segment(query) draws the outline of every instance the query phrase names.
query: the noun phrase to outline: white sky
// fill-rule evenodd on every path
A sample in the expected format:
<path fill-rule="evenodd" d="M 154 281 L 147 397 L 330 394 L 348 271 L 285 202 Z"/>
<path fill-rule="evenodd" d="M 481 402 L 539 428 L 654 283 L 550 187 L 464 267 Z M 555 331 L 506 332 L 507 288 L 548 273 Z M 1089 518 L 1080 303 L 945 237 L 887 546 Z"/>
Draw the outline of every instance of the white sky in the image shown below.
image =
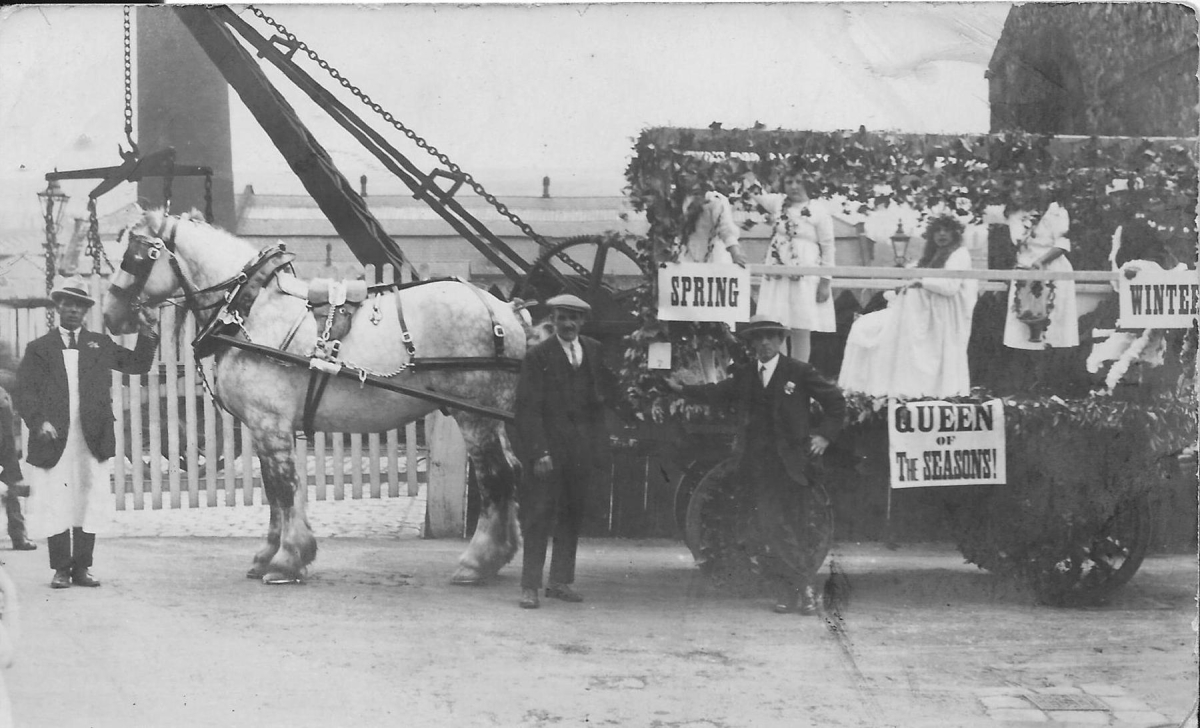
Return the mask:
<path fill-rule="evenodd" d="M 1008 3 L 718 4 L 505 6 L 409 5 L 356 6 L 271 4 L 262 6 L 388 110 L 499 195 L 540 195 L 542 175 L 551 175 L 555 195 L 621 194 L 633 140 L 647 126 L 703 127 L 720 120 L 727 129 L 761 122 L 772 128 L 833 130 L 859 127 L 907 132 L 987 132 L 989 119 L 984 72 L 1008 10 Z M 46 171 L 117 164 L 117 145 L 124 142 L 120 6 L 5 6 L 0 17 L 0 230 L 37 225 L 36 197 Z M 302 187 L 235 95 L 232 110 L 235 190 L 252 183 L 259 192 L 302 192 Z M 400 190 L 379 165 L 299 93 L 280 85 L 348 179 L 369 174 L 373 194 Z M 68 183 L 72 214 L 80 214 L 91 182 Z M 388 139 L 424 167 L 428 158 L 395 132 Z M 108 210 L 133 199 L 133 189 L 120 189 L 101 202 Z M 262 24 L 246 11 L 242 14 L 269 36 Z"/>

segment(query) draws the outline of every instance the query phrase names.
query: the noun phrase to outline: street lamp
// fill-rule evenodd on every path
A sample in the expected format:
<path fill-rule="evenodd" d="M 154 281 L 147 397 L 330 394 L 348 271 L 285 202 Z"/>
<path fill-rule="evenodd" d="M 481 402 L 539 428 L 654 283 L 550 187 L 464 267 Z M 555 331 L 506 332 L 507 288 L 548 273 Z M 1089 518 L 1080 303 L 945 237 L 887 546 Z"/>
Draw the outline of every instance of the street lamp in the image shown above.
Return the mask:
<path fill-rule="evenodd" d="M 903 229 L 902 222 L 898 221 L 896 231 L 890 237 L 891 244 L 893 249 L 896 267 L 904 267 L 907 259 L 907 252 L 911 237 Z"/>
<path fill-rule="evenodd" d="M 46 190 L 36 193 L 39 200 L 39 210 L 43 216 L 46 240 L 44 245 L 46 290 L 47 298 L 53 289 L 58 247 L 57 235 L 69 196 L 63 192 L 56 179 L 49 179 Z M 55 322 L 54 308 L 50 306 L 46 313 L 48 326 L 52 328 Z"/>
<path fill-rule="evenodd" d="M 39 209 L 46 223 L 48 232 L 53 225 L 53 232 L 57 232 L 61 218 L 65 211 L 66 203 L 70 198 L 61 188 L 57 180 L 53 179 L 49 181 L 46 189 L 37 193 L 39 200 Z"/>

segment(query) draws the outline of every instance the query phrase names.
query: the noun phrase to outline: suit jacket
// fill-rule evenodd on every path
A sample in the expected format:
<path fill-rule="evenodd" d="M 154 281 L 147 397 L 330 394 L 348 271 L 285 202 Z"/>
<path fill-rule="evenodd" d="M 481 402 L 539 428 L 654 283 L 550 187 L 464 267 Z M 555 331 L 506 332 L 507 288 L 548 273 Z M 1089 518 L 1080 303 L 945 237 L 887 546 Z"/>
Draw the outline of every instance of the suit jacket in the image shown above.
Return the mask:
<path fill-rule="evenodd" d="M 6 390 L 0 387 L 0 481 L 9 485 L 20 483 L 23 479 L 15 437 L 14 409 L 11 397 Z"/>
<path fill-rule="evenodd" d="M 63 357 L 64 343 L 56 327 L 28 345 L 18 369 L 16 405 L 29 431 L 26 461 L 31 465 L 43 468 L 54 467 L 64 452 L 70 421 L 68 381 Z M 85 439 L 92 454 L 99 460 L 111 458 L 115 453 L 110 370 L 131 374 L 146 374 L 150 369 L 158 340 L 156 335 L 140 335 L 133 351 L 121 346 L 107 336 L 80 329 L 77 339 L 79 358 L 78 370 L 79 412 Z M 43 423 L 49 421 L 60 435 L 52 441 L 37 435 Z"/>
<path fill-rule="evenodd" d="M 768 410 L 774 434 L 774 450 L 780 458 L 789 476 L 801 483 L 808 483 L 808 444 L 811 434 L 819 434 L 832 442 L 845 424 L 845 398 L 837 385 L 825 378 L 810 364 L 781 355 L 767 388 Z M 733 451 L 739 462 L 746 451 L 750 402 L 754 387 L 760 387 L 756 360 L 748 364 L 734 367 L 731 377 L 714 384 L 684 386 L 684 394 L 717 403 L 733 403 L 737 410 L 739 429 Z M 816 400 L 822 407 L 823 417 L 819 426 L 813 429 L 810 422 L 810 400 Z"/>
<path fill-rule="evenodd" d="M 574 429 L 560 405 L 567 386 L 567 378 L 571 365 L 557 337 L 552 337 L 528 351 L 524 359 L 516 396 L 515 415 L 518 454 L 524 462 L 532 462 L 547 454 L 559 458 L 564 446 L 563 437 Z M 605 427 L 605 408 L 610 377 L 601 357 L 601 346 L 595 339 L 579 336 L 584 358 L 581 367 L 586 367 L 592 376 L 593 386 L 587 403 L 585 429 L 590 442 L 585 444 L 590 452 L 597 453 L 607 444 L 607 431 Z"/>

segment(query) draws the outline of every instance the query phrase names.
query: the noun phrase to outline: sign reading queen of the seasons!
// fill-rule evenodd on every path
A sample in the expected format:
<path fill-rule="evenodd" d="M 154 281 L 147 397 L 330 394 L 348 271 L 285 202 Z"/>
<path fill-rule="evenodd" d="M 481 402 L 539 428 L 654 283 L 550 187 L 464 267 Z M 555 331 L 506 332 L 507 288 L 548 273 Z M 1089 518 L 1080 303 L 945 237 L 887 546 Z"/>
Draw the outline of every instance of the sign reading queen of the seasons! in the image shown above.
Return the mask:
<path fill-rule="evenodd" d="M 741 266 L 703 263 L 668 263 L 660 267 L 658 275 L 658 319 L 665 321 L 722 322 L 729 324 L 748 321 L 750 317 L 750 298 L 751 288 L 749 272 Z"/>
<path fill-rule="evenodd" d="M 1158 270 L 1141 270 L 1131 279 L 1120 275 L 1118 292 L 1120 309 L 1119 328 L 1189 328 L 1200 312 L 1200 281 L 1195 270 L 1162 271 Z"/>
<path fill-rule="evenodd" d="M 985 403 L 956 403 L 937 401 L 890 402 L 888 410 L 889 430 L 889 452 L 891 487 L 896 488 L 982 484 L 1004 484 L 1006 480 L 1006 460 L 1004 410 L 1002 400 L 992 400 Z"/>

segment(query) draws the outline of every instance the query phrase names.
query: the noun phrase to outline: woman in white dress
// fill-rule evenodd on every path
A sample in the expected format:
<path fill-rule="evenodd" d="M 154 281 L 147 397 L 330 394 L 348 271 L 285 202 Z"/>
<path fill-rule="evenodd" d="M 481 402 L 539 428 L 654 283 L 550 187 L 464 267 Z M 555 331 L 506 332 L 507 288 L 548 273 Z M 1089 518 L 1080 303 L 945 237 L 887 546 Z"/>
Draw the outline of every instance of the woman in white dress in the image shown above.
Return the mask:
<path fill-rule="evenodd" d="M 1078 320 L 1074 280 L 1053 281 L 1053 298 L 1048 324 L 1043 330 L 1039 324 L 1032 327 L 1022 319 L 1021 313 L 1037 315 L 1038 311 L 1029 311 L 1030 299 L 1027 295 L 1038 282 L 1033 281 L 1015 282 L 1010 286 L 1003 345 L 1012 348 L 1030 350 L 1075 347 L 1079 345 Z M 1071 250 L 1070 240 L 1066 237 L 1070 224 L 1069 213 L 1057 203 L 1051 203 L 1040 219 L 1036 220 L 1034 214 L 1028 211 L 1020 211 L 1009 214 L 1007 221 L 1013 242 L 1018 246 L 1016 269 L 1028 270 L 1069 271 L 1074 269 L 1065 254 Z M 1039 308 L 1047 303 L 1052 289 L 1046 283 L 1037 303 Z"/>
<path fill-rule="evenodd" d="M 909 397 L 949 397 L 969 394 L 970 382 L 967 349 L 978 286 L 975 280 L 951 278 L 924 278 L 912 282 L 902 288 L 886 309 L 862 316 L 853 325 L 848 337 L 839 382 L 844 389 L 876 396 Z M 968 270 L 972 267 L 970 254 L 963 245 L 963 225 L 952 216 L 941 216 L 931 221 L 925 231 L 925 248 L 917 267 Z"/>
<path fill-rule="evenodd" d="M 739 243 L 739 232 L 733 218 L 733 211 L 727 197 L 717 192 L 710 191 L 701 196 L 697 195 L 689 197 L 685 207 L 682 241 L 677 258 L 678 262 L 689 262 L 745 265 L 746 260 Z"/>
<path fill-rule="evenodd" d="M 832 267 L 836 264 L 832 217 L 821 206 L 812 204 L 806 188 L 804 170 L 793 168 L 783 179 L 784 192 L 753 195 L 753 199 L 767 212 L 772 226 L 772 234 L 764 264 L 780 266 L 813 266 Z M 835 332 L 836 328 L 830 276 L 800 276 L 766 275 L 761 285 L 756 312 L 781 323 L 789 329 L 790 356 L 807 363 L 811 352 L 810 331 Z"/>

